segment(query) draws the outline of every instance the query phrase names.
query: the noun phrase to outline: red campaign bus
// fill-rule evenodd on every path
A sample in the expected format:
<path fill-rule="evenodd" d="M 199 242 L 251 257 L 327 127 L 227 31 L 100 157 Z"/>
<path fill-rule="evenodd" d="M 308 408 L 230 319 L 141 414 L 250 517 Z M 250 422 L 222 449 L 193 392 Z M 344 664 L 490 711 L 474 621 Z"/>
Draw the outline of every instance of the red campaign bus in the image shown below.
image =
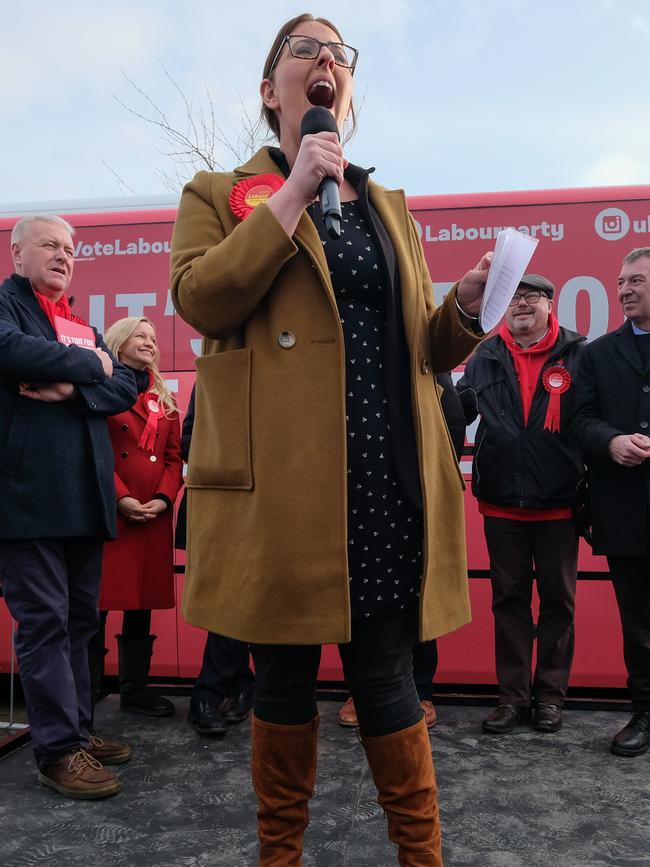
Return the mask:
<path fill-rule="evenodd" d="M 546 275 L 556 286 L 556 310 L 561 323 L 593 339 L 622 325 L 623 318 L 616 294 L 616 281 L 623 256 L 633 247 L 650 246 L 650 186 L 409 197 L 409 206 L 417 224 L 432 279 L 432 293 L 439 304 L 455 280 L 477 263 L 484 252 L 493 247 L 499 229 L 510 226 L 540 239 L 529 270 Z M 161 368 L 184 413 L 194 380 L 194 358 L 200 351 L 200 337 L 174 312 L 169 289 L 169 250 L 177 202 L 158 196 L 152 199 L 49 203 L 5 207 L 0 212 L 0 276 L 11 274 L 10 232 L 17 219 L 28 213 L 47 212 L 60 214 L 75 227 L 75 272 L 71 287 L 75 311 L 103 332 L 117 319 L 129 315 L 147 315 L 155 324 L 161 350 Z M 604 557 L 596 557 L 581 541 L 576 611 L 576 650 L 570 686 L 618 688 L 625 684 L 621 634 L 617 611 Z M 470 491 L 465 496 L 468 558 L 473 618 L 472 623 L 439 641 L 440 662 L 435 682 L 461 688 L 495 684 L 491 593 L 482 523 Z M 185 623 L 179 610 L 183 584 L 184 553 L 177 552 L 177 609 L 154 612 L 152 630 L 157 636 L 151 674 L 171 679 L 195 677 L 200 666 L 205 633 Z M 0 673 L 9 671 L 11 626 L 5 604 L 0 602 Z M 342 675 L 336 647 L 325 647 L 320 672 L 321 681 L 341 681 Z M 109 615 L 107 673 L 117 672 L 116 645 L 112 638 L 121 622 L 119 613 Z M 468 429 L 466 453 L 462 466 L 466 479 L 470 478 L 474 425 Z M 453 373 L 456 379 L 462 375 L 462 367 Z"/>

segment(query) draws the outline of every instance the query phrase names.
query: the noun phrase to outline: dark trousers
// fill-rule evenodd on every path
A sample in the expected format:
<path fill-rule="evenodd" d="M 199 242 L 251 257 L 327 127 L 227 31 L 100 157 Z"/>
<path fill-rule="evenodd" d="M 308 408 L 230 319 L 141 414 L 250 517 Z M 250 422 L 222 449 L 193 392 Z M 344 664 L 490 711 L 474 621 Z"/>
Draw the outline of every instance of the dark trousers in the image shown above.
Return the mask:
<path fill-rule="evenodd" d="M 562 705 L 566 694 L 574 649 L 574 616 L 578 545 L 575 523 L 571 519 L 529 522 L 498 518 L 484 517 L 486 540 L 490 558 L 490 573 L 493 595 L 492 609 L 495 620 L 495 644 L 496 666 L 500 702 L 529 706 L 534 696 L 534 701 Z M 531 611 L 534 569 L 540 604 L 536 630 Z M 534 678 L 531 685 L 533 641 L 537 637 L 537 654 Z"/>
<path fill-rule="evenodd" d="M 412 665 L 414 682 L 418 696 L 421 701 L 433 701 L 433 681 L 437 669 L 438 661 L 437 643 L 435 639 L 423 642 L 414 641 L 412 647 Z"/>
<path fill-rule="evenodd" d="M 0 580 L 9 611 L 17 623 L 16 649 L 36 760 L 42 769 L 63 755 L 87 745 L 92 714 L 88 660 L 88 642 L 98 629 L 98 604 L 102 557 L 102 542 L 92 538 L 54 540 L 0 541 Z"/>
<path fill-rule="evenodd" d="M 246 643 L 214 633 L 207 632 L 202 667 L 194 686 L 193 695 L 200 700 L 216 700 L 219 705 L 228 696 L 251 691 L 254 678 L 249 666 L 249 647 Z"/>
<path fill-rule="evenodd" d="M 361 733 L 369 737 L 385 735 L 415 725 L 422 717 L 422 711 L 413 680 L 412 661 L 413 638 L 417 627 L 414 613 L 353 621 L 351 643 L 338 645 L 345 677 L 355 704 Z M 266 722 L 288 725 L 300 725 L 311 721 L 317 713 L 316 682 L 321 653 L 321 645 L 257 645 L 251 646 L 256 672 L 254 711 L 257 717 Z"/>
<path fill-rule="evenodd" d="M 437 669 L 438 661 L 437 643 L 435 639 L 424 642 L 416 641 L 413 646 L 413 673 L 416 690 L 421 701 L 433 701 L 433 681 Z"/>
<path fill-rule="evenodd" d="M 634 712 L 650 712 L 650 556 L 637 558 L 631 557 L 608 556 L 607 558 L 619 609 L 622 627 L 624 648 L 624 657 L 628 675 L 628 688 L 630 692 Z"/>

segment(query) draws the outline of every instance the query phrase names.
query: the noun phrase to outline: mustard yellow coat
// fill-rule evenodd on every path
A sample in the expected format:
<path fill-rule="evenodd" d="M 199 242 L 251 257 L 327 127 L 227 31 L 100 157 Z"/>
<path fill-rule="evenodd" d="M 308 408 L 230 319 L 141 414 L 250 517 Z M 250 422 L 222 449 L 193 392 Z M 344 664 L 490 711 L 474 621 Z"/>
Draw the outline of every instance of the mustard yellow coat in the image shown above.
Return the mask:
<path fill-rule="evenodd" d="M 280 172 L 265 148 L 234 173 L 199 173 L 183 190 L 172 242 L 172 297 L 178 313 L 204 336 L 202 357 L 197 359 L 196 415 L 188 467 L 188 545 L 183 611 L 187 620 L 196 626 L 249 642 L 301 644 L 339 643 L 351 640 L 347 542 L 345 345 L 333 289 L 319 235 L 305 212 L 291 238 L 264 203 L 241 222 L 230 209 L 229 195 L 233 185 L 247 176 Z M 393 243 L 399 270 L 405 331 L 409 350 L 414 419 L 424 500 L 423 584 L 420 600 L 420 634 L 423 641 L 456 629 L 470 620 L 467 582 L 462 480 L 442 413 L 434 372 L 451 370 L 470 353 L 479 339 L 460 323 L 453 289 L 443 305 L 434 311 L 430 277 L 403 191 L 388 191 L 371 182 L 368 194 Z"/>

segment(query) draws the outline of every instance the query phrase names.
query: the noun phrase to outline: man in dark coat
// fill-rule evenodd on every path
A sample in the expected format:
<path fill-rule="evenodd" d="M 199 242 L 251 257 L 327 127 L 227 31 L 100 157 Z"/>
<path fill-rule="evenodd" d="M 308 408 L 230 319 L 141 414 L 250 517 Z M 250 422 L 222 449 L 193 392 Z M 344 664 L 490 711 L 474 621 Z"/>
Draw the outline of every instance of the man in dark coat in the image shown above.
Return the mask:
<path fill-rule="evenodd" d="M 485 732 L 504 734 L 528 719 L 534 703 L 533 726 L 537 731 L 556 732 L 562 725 L 561 711 L 567 689 L 574 648 L 574 616 L 578 539 L 573 512 L 579 501 L 584 472 L 582 456 L 570 433 L 577 369 L 585 338 L 560 326 L 552 311 L 554 285 L 540 275 L 523 275 L 498 334 L 485 341 L 471 357 L 457 388 L 469 424 L 480 414 L 471 484 L 483 517 L 490 564 L 495 624 L 495 649 L 499 699 L 497 709 L 482 722 Z M 531 613 L 533 569 L 541 606 L 536 628 Z M 537 638 L 536 670 L 531 681 L 533 642 Z"/>
<path fill-rule="evenodd" d="M 115 535 L 116 511 L 112 451 L 105 416 L 127 409 L 137 397 L 132 374 L 111 356 L 98 334 L 72 314 L 65 294 L 72 277 L 74 262 L 73 230 L 63 219 L 46 214 L 20 220 L 13 229 L 11 249 L 16 272 L 0 286 L 0 476 L 3 482 L 0 503 L 0 581 L 8 608 L 18 624 L 16 647 L 40 782 L 72 798 L 97 798 L 115 793 L 121 787 L 118 778 L 103 767 L 102 762 L 114 764 L 130 759 L 130 747 L 93 737 L 90 732 L 91 702 L 86 646 L 99 625 L 97 612 L 103 540 Z"/>
<path fill-rule="evenodd" d="M 618 296 L 627 320 L 619 329 L 596 340 L 587 347 L 578 381 L 578 404 L 574 426 L 588 462 L 593 547 L 596 554 L 606 554 L 621 618 L 625 659 L 633 713 L 631 720 L 613 739 L 610 749 L 616 755 L 635 756 L 646 752 L 650 738 L 650 521 L 650 399 L 650 247 L 633 249 L 624 259 L 618 282 Z"/>

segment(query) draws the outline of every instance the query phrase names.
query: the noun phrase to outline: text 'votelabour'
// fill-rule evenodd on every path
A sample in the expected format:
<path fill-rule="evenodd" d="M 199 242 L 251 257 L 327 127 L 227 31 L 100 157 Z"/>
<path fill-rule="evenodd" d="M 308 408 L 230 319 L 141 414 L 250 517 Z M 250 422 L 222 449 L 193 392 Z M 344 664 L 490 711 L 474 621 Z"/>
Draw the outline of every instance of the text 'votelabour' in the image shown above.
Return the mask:
<path fill-rule="evenodd" d="M 75 258 L 87 259 L 99 256 L 110 256 L 160 254 L 164 253 L 169 254 L 171 249 L 169 240 L 157 240 L 150 242 L 146 241 L 142 236 L 136 241 L 129 242 L 123 247 L 121 239 L 117 238 L 111 243 L 96 241 L 92 243 L 80 241 L 75 245 Z"/>

